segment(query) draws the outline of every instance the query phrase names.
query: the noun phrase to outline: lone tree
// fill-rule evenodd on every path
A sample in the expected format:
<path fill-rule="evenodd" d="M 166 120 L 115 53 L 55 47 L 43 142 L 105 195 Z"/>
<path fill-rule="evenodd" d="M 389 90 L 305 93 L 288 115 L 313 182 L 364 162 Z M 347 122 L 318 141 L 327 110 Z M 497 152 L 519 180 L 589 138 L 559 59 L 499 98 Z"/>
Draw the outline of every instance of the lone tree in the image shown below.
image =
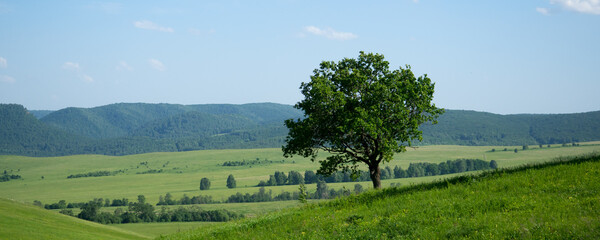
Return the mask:
<path fill-rule="evenodd" d="M 236 181 L 233 175 L 231 174 L 230 174 L 227 179 L 226 186 L 231 189 L 236 187 Z"/>
<path fill-rule="evenodd" d="M 291 119 L 284 121 L 289 131 L 282 149 L 286 158 L 295 154 L 310 158 L 314 162 L 320 149 L 332 154 L 320 162 L 321 166 L 317 173 L 328 176 L 338 170 L 352 171 L 354 178 L 358 175 L 358 163 L 367 164 L 374 188 L 381 188 L 381 177 L 380 163 L 391 161 L 395 153 L 404 152 L 414 139 L 422 140 L 422 132 L 418 130 L 419 125 L 430 121 L 435 123 L 438 116 L 444 112 L 433 104 L 434 83 L 426 75 L 416 78 L 408 66 L 391 71 L 388 63 L 381 54 L 377 54 L 360 52 L 358 59 L 344 59 L 336 63 L 324 61 L 320 64 L 320 68 L 314 70 L 310 82 L 301 84 L 301 91 L 305 98 L 294 106 L 304 111 L 304 119 Z"/>
<path fill-rule="evenodd" d="M 211 184 L 209 179 L 207 178 L 202 178 L 200 182 L 200 190 L 207 190 L 209 189 Z"/>

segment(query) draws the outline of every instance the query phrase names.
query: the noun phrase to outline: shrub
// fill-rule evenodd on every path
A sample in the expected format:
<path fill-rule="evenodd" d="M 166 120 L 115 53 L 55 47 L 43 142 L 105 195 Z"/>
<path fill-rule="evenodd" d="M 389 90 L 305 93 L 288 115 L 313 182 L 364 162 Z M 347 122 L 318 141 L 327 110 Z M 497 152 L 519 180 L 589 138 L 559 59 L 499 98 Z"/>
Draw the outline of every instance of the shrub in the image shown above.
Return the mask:
<path fill-rule="evenodd" d="M 207 178 L 202 178 L 200 182 L 200 190 L 207 190 L 209 189 L 211 184 L 209 179 Z"/>
<path fill-rule="evenodd" d="M 236 187 L 236 181 L 233 175 L 231 174 L 230 174 L 227 179 L 227 181 L 226 186 L 231 189 Z"/>

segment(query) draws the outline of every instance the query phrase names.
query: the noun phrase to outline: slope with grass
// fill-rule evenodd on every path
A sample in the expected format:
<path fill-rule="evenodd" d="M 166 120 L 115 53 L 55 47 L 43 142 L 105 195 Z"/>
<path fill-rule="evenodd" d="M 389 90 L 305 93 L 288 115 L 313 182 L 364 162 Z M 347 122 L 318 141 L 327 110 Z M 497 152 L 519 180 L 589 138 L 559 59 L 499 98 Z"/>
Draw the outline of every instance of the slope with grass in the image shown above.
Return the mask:
<path fill-rule="evenodd" d="M 45 210 L 36 206 L 16 202 L 11 200 L 0 198 L 0 239 L 150 239 L 151 237 L 130 231 L 86 221 L 71 217 L 66 216 L 52 211 Z"/>
<path fill-rule="evenodd" d="M 199 195 L 210 196 L 215 200 L 222 202 L 237 192 L 254 194 L 260 189 L 256 186 L 260 180 L 269 180 L 269 175 L 277 171 L 289 172 L 294 171 L 316 170 L 319 164 L 303 158 L 283 159 L 280 149 L 248 149 L 244 150 L 212 150 L 166 153 L 155 153 L 121 156 L 82 155 L 58 157 L 42 157 L 0 156 L 0 172 L 21 175 L 22 179 L 0 183 L 0 197 L 31 203 L 37 200 L 45 204 L 52 204 L 64 199 L 67 203 L 87 202 L 95 198 L 119 199 L 126 198 L 134 202 L 140 194 L 145 195 L 146 201 L 154 205 L 159 201 L 159 197 L 169 193 L 178 200 L 185 195 L 190 197 Z M 438 163 L 460 158 L 497 160 L 499 167 L 511 167 L 529 163 L 541 163 L 558 156 L 576 155 L 600 150 L 600 142 L 589 142 L 574 146 L 564 147 L 557 145 L 539 147 L 533 145 L 527 150 L 519 150 L 517 154 L 512 149 L 522 146 L 513 146 L 507 151 L 500 150 L 505 146 L 427 146 L 409 149 L 404 153 L 395 155 L 394 160 L 388 164 L 393 168 L 396 164 L 406 170 L 410 163 L 419 162 Z M 196 206 L 206 210 L 227 209 L 251 218 L 275 211 L 299 205 L 298 200 L 274 202 L 201 204 Z M 383 186 L 398 184 L 405 186 L 429 182 L 451 176 L 444 175 L 415 178 L 386 179 L 382 181 Z M 162 230 L 157 226 L 153 236 L 175 232 L 191 227 L 206 227 L 205 223 L 191 224 L 170 223 L 163 225 L 156 223 Z M 223 166 L 224 162 L 233 161 L 252 160 L 257 159 L 273 161 L 272 163 L 246 166 Z M 66 178 L 70 175 L 101 171 L 113 172 L 123 170 L 114 176 Z M 298 185 L 268 186 L 266 191 L 272 191 L 275 196 L 283 191 L 291 192 L 298 191 Z M 120 227 L 147 235 L 147 229 L 152 227 L 146 224 L 134 224 Z M 329 183 L 327 187 L 335 189 L 353 189 L 356 182 Z M 199 182 L 202 177 L 207 177 L 213 182 L 210 190 L 199 191 Z M 229 174 L 234 174 L 238 186 L 233 189 L 226 188 L 226 181 Z M 307 191 L 312 194 L 316 189 L 316 184 L 307 184 Z M 365 190 L 371 187 L 371 182 L 359 182 Z M 118 207 L 104 207 L 101 211 L 114 212 Z M 151 170 L 160 170 L 160 173 L 148 174 L 136 174 Z M 168 209 L 175 209 L 181 206 L 173 205 Z M 78 214 L 79 208 L 73 208 L 74 213 Z M 156 206 L 158 212 L 162 207 Z"/>
<path fill-rule="evenodd" d="M 68 202 L 86 202 L 96 198 L 102 198 L 135 200 L 139 194 L 145 195 L 148 202 L 156 204 L 160 197 L 170 192 L 175 199 L 180 199 L 185 193 L 189 196 L 206 195 L 212 196 L 214 200 L 222 201 L 237 193 L 254 193 L 258 191 L 257 184 L 262 180 L 266 182 L 275 171 L 287 172 L 292 171 L 303 172 L 307 170 L 315 171 L 319 167 L 319 163 L 298 157 L 283 159 L 280 149 L 246 149 L 244 150 L 212 150 L 166 153 L 152 153 L 122 156 L 81 155 L 58 157 L 44 157 L 0 156 L 0 172 L 6 171 L 11 174 L 21 175 L 23 179 L 0 183 L 0 197 L 30 202 L 37 200 L 45 204 L 55 203 L 62 199 Z M 428 146 L 411 149 L 404 153 L 395 155 L 394 160 L 389 163 L 392 168 L 397 165 L 406 170 L 411 162 L 419 162 L 438 163 L 461 158 L 494 160 L 498 162 L 499 167 L 510 167 L 528 163 L 543 162 L 558 156 L 575 155 L 600 150 L 599 142 L 590 142 L 574 147 L 561 147 L 557 145 L 542 148 L 532 147 L 528 150 L 515 153 L 511 150 L 490 152 L 492 146 L 479 147 L 467 146 Z M 384 187 L 393 183 L 405 185 L 433 180 L 445 176 L 430 176 L 432 177 L 392 179 L 383 180 Z M 274 161 L 272 164 L 249 166 L 237 166 L 233 167 L 223 166 L 224 162 L 257 159 Z M 115 172 L 120 170 L 124 171 L 114 176 L 75 178 L 66 178 L 70 175 L 101 171 Z M 286 191 L 298 191 L 298 185 L 265 187 L 277 194 Z M 202 177 L 210 178 L 212 184 L 210 190 L 199 191 L 199 182 Z M 237 182 L 237 188 L 232 189 L 226 188 L 226 181 L 229 174 L 233 174 Z M 352 189 L 354 182 L 328 184 L 330 188 L 339 189 L 343 187 Z M 162 171 L 154 174 L 136 174 L 150 170 Z M 307 189 L 312 193 L 316 188 L 316 184 L 309 184 Z M 371 186 L 371 182 L 359 182 L 366 188 Z"/>
<path fill-rule="evenodd" d="M 462 176 L 442 181 L 419 185 L 385 189 L 318 204 L 310 204 L 303 207 L 285 210 L 254 219 L 245 220 L 167 236 L 162 239 L 448 239 L 466 238 L 479 239 L 521 238 L 534 239 L 600 239 L 600 154 L 589 155 L 547 163 L 483 173 L 475 176 Z"/>

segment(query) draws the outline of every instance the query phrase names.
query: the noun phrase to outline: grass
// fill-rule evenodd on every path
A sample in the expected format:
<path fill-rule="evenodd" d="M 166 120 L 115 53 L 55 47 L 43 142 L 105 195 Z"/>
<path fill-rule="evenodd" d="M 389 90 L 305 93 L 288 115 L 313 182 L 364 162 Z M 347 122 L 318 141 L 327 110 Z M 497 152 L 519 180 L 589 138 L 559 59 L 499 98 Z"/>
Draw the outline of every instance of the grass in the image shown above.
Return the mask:
<path fill-rule="evenodd" d="M 163 239 L 460 239 L 496 239 L 500 238 L 553 239 L 600 239 L 600 155 L 596 154 L 549 163 L 483 173 L 473 176 L 460 176 L 442 181 L 369 192 L 356 196 L 285 210 L 254 219 L 249 219 L 163 237 Z"/>
<path fill-rule="evenodd" d="M 47 205 L 64 199 L 68 202 L 86 202 L 96 198 L 122 199 L 127 198 L 134 202 L 140 194 L 145 195 L 148 203 L 157 204 L 159 196 L 171 193 L 176 200 L 183 196 L 210 195 L 214 200 L 223 201 L 236 192 L 244 193 L 254 193 L 258 191 L 256 185 L 261 180 L 265 180 L 276 171 L 294 171 L 317 170 L 320 164 L 303 158 L 284 159 L 280 149 L 244 149 L 242 150 L 213 150 L 167 153 L 152 153 L 123 156 L 82 155 L 58 157 L 42 157 L 0 156 L 0 171 L 21 175 L 24 179 L 0 183 L 0 198 L 15 199 L 21 202 L 31 203 L 36 199 Z M 590 142 L 574 147 L 561 147 L 557 145 L 540 149 L 536 146 L 531 146 L 529 150 L 521 151 L 522 146 L 505 147 L 510 151 L 503 152 L 504 146 L 427 146 L 415 148 L 409 148 L 407 152 L 396 154 L 390 166 L 399 165 L 406 169 L 411 162 L 430 162 L 434 163 L 461 158 L 474 158 L 497 161 L 500 167 L 511 167 L 529 163 L 545 162 L 555 157 L 574 155 L 600 150 L 600 142 Z M 284 201 L 282 202 L 219 204 L 200 205 L 201 208 L 208 210 L 225 208 L 252 217 L 298 205 L 297 201 Z M 396 183 L 406 186 L 434 181 L 456 175 L 382 180 L 383 187 Z M 275 163 L 260 165 L 227 167 L 221 165 L 227 161 L 253 160 L 257 158 L 270 160 Z M 119 171 L 126 171 L 115 176 L 66 179 L 72 174 L 100 171 Z M 265 187 L 275 195 L 285 191 L 297 191 L 299 186 L 290 185 L 286 186 Z M 202 177 L 208 177 L 211 181 L 211 190 L 199 191 L 199 182 Z M 234 174 L 238 188 L 229 189 L 225 186 L 228 174 Z M 350 189 L 357 183 L 329 183 L 330 188 L 339 189 L 343 187 Z M 152 174 L 135 174 L 150 169 L 163 169 L 164 173 Z M 149 231 L 142 224 L 126 226 L 133 230 L 139 225 L 139 233 L 145 234 Z M 371 182 L 359 182 L 366 190 L 372 186 Z M 316 190 L 316 183 L 307 186 L 309 192 Z M 173 232 L 174 227 L 165 227 L 166 232 Z M 519 153 L 513 153 L 515 148 L 519 149 Z M 108 212 L 114 208 L 106 208 Z M 493 147 L 496 151 L 490 152 Z"/>
<path fill-rule="evenodd" d="M 171 222 L 169 223 L 143 223 L 123 224 L 119 224 L 111 225 L 112 227 L 122 229 L 126 231 L 136 232 L 145 234 L 154 238 L 163 236 L 165 235 L 177 233 L 201 228 L 205 228 L 209 226 L 223 224 L 222 222 Z"/>
<path fill-rule="evenodd" d="M 253 193 L 259 190 L 255 186 L 261 180 L 267 180 L 269 175 L 277 171 L 287 172 L 292 170 L 301 171 L 318 169 L 319 164 L 303 158 L 285 159 L 285 163 L 276 163 L 258 166 L 223 167 L 222 162 L 257 158 L 278 161 L 284 160 L 280 149 L 245 149 L 243 150 L 215 150 L 169 153 L 153 153 L 124 156 L 80 155 L 61 157 L 45 157 L 39 158 L 16 156 L 0 156 L 0 171 L 6 170 L 22 176 L 24 180 L 0 183 L 0 197 L 15 199 L 26 202 L 37 200 L 47 203 L 62 201 L 72 202 L 88 201 L 94 198 L 122 198 L 137 199 L 137 195 L 143 194 L 149 202 L 158 202 L 158 197 L 169 192 L 178 199 L 185 194 L 189 196 L 201 195 L 211 195 L 216 200 L 224 200 L 236 192 Z M 411 162 L 438 162 L 460 158 L 477 158 L 497 161 L 500 167 L 508 167 L 534 162 L 542 162 L 557 156 L 565 156 L 600 150 L 600 146 L 582 144 L 578 147 L 557 147 L 527 150 L 516 153 L 509 151 L 488 152 L 493 148 L 500 149 L 504 147 L 433 146 L 428 146 L 411 149 L 404 153 L 396 154 L 394 161 L 390 162 L 389 166 L 399 165 L 406 169 Z M 108 171 L 127 170 L 124 175 L 67 179 L 67 175 L 104 170 Z M 208 177 L 211 181 L 211 189 L 207 191 L 199 191 L 199 182 L 202 177 Z M 297 186 L 279 186 L 266 188 L 276 193 L 297 190 Z M 226 179 L 229 174 L 234 174 L 238 188 L 229 190 L 226 186 Z M 396 179 L 384 181 L 383 185 L 394 182 L 408 184 L 423 181 L 419 179 Z M 134 174 L 149 169 L 165 169 L 166 173 L 150 174 Z M 355 184 L 330 184 L 330 187 L 352 186 Z M 314 191 L 316 185 L 308 185 L 309 190 Z M 363 182 L 363 187 L 371 186 L 370 182 Z M 138 164 L 142 162 L 148 162 L 148 167 Z"/>
<path fill-rule="evenodd" d="M 149 239 L 152 237 L 130 231 L 90 222 L 82 220 L 39 208 L 39 207 L 18 202 L 6 199 L 0 198 L 0 239 Z"/>
<path fill-rule="evenodd" d="M 226 209 L 234 212 L 243 214 L 247 217 L 254 217 L 266 214 L 267 213 L 301 205 L 300 201 L 294 200 L 288 201 L 266 202 L 242 203 L 227 203 L 205 204 L 201 204 L 194 206 L 199 207 L 204 210 L 215 210 Z M 163 207 L 167 209 L 175 209 L 181 207 L 187 208 L 193 205 L 167 205 L 169 206 L 155 206 L 155 208 L 158 212 Z M 118 208 L 126 210 L 128 208 L 125 206 L 118 207 L 103 207 L 101 209 L 102 212 L 108 212 L 112 213 Z M 80 212 L 80 208 L 73 208 L 72 210 L 75 216 Z M 58 213 L 61 209 L 53 209 L 53 211 Z M 308 200 L 311 201 L 323 201 L 321 200 Z"/>

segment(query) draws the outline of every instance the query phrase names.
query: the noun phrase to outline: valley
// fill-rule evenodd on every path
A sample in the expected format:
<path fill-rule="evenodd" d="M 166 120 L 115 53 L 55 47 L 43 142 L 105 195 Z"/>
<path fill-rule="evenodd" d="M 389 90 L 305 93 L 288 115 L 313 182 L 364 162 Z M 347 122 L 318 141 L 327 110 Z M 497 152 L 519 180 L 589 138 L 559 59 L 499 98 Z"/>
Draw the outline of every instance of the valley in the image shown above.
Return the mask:
<path fill-rule="evenodd" d="M 297 200 L 266 202 L 240 203 L 224 203 L 228 197 L 237 193 L 252 194 L 259 191 L 258 182 L 267 180 L 276 171 L 288 172 L 295 171 L 303 173 L 307 170 L 317 171 L 319 164 L 306 159 L 297 157 L 286 159 L 282 157 L 280 149 L 209 150 L 166 153 L 150 153 L 124 156 L 78 155 L 58 157 L 48 157 L 0 156 L 1 171 L 21 175 L 22 179 L 0 183 L 0 198 L 12 199 L 29 204 L 39 200 L 42 204 L 49 204 L 64 200 L 68 203 L 87 202 L 95 198 L 112 199 L 128 198 L 132 203 L 140 194 L 159 211 L 161 207 L 156 205 L 160 197 L 170 193 L 176 201 L 186 195 L 190 197 L 199 195 L 208 196 L 221 203 L 209 204 L 196 204 L 203 210 L 227 209 L 234 212 L 243 214 L 248 218 L 253 218 L 267 213 L 301 205 Z M 407 152 L 395 155 L 395 159 L 388 164 L 392 167 L 397 166 L 407 169 L 410 163 L 423 162 L 437 163 L 463 158 L 493 160 L 497 161 L 499 168 L 516 167 L 524 164 L 545 162 L 560 156 L 571 156 L 600 150 L 600 142 L 585 142 L 575 146 L 568 145 L 530 146 L 524 151 L 522 146 L 467 146 L 445 145 L 409 148 Z M 429 182 L 461 174 L 452 174 L 414 178 L 387 179 L 382 181 L 384 187 L 388 187 L 392 184 L 402 186 Z M 359 182 L 327 183 L 330 189 L 353 189 L 356 184 L 362 185 L 365 190 L 371 188 L 372 182 Z M 182 227 L 191 228 L 208 224 L 221 224 L 201 222 L 197 223 L 164 223 L 166 233 L 177 231 Z M 284 185 L 282 186 L 266 186 L 264 190 L 272 192 L 274 196 L 282 192 L 298 192 L 298 185 Z M 119 172 L 111 176 L 68 178 L 69 175 L 93 172 L 98 171 Z M 266 164 L 238 166 L 222 166 L 227 161 L 248 161 L 258 159 L 266 160 Z M 141 233 L 148 223 L 138 223 L 133 225 L 125 224 L 114 225 L 134 231 L 138 225 Z M 200 179 L 205 177 L 211 180 L 210 190 L 199 190 Z M 226 188 L 226 179 L 231 173 L 237 181 L 237 187 L 232 189 Z M 306 184 L 309 194 L 316 191 L 316 184 Z M 105 207 L 102 211 L 113 212 L 119 207 Z M 155 173 L 138 174 L 156 169 Z M 181 206 L 171 205 L 167 209 L 174 209 Z M 74 207 L 75 216 L 80 209 Z M 308 200 L 312 202 L 324 200 Z"/>

